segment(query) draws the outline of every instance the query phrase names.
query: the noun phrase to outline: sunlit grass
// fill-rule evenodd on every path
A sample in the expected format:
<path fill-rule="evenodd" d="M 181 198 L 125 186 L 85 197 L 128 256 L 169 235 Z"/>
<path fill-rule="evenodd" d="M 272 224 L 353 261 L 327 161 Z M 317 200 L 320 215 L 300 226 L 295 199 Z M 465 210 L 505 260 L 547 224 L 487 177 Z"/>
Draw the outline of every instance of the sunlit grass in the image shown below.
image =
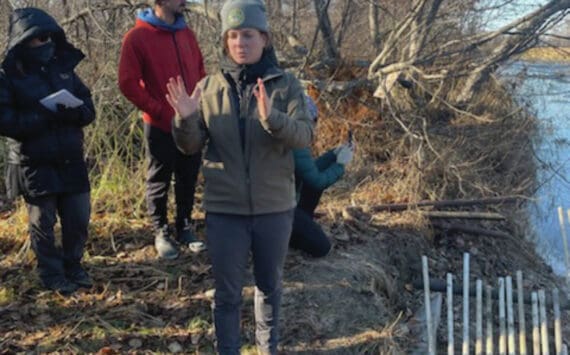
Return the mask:
<path fill-rule="evenodd" d="M 13 289 L 8 287 L 0 287 L 0 306 L 3 306 L 9 304 L 15 300 L 15 293 Z"/>
<path fill-rule="evenodd" d="M 570 62 L 570 48 L 566 47 L 541 47 L 539 48 L 532 48 L 523 53 L 520 57 L 521 59 L 531 61 L 539 61 L 562 62 Z"/>

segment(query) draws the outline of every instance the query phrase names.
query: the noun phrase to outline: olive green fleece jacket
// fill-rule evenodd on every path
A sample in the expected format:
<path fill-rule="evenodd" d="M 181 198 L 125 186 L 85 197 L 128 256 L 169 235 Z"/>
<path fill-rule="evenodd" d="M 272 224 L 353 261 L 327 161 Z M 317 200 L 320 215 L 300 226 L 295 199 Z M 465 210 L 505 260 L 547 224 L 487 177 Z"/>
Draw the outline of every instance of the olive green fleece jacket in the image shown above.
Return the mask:
<path fill-rule="evenodd" d="M 206 147 L 202 169 L 205 180 L 205 188 L 203 202 L 206 212 L 242 215 L 256 215 L 281 212 L 294 208 L 296 204 L 295 191 L 293 149 L 309 146 L 312 140 L 313 124 L 309 117 L 304 98 L 304 91 L 299 81 L 291 74 L 276 68 L 270 68 L 262 78 L 273 108 L 266 122 L 260 122 L 256 99 L 253 94 L 239 102 L 231 86 L 221 72 L 206 77 L 198 84 L 202 91 L 199 110 L 188 117 L 176 117 L 172 126 L 173 137 L 178 148 L 185 154 L 193 154 Z M 242 146 L 238 125 L 238 120 L 240 116 L 245 118 L 244 146 Z"/>

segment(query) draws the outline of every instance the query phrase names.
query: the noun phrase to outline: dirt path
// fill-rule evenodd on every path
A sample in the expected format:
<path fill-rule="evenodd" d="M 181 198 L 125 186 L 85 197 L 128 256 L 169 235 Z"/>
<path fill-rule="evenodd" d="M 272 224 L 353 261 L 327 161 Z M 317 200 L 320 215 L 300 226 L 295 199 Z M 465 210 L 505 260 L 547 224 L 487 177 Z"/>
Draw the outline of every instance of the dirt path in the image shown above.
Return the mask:
<path fill-rule="evenodd" d="M 179 352 L 208 354 L 213 352 L 213 333 L 210 309 L 213 283 L 206 255 L 194 256 L 186 253 L 176 261 L 160 262 L 155 259 L 148 227 L 140 220 L 123 221 L 122 226 L 109 231 L 109 216 L 94 219 L 91 239 L 87 248 L 86 266 L 97 282 L 94 290 L 66 298 L 41 290 L 33 273 L 33 258 L 30 252 L 16 257 L 26 238 L 21 229 L 21 215 L 15 214 L 2 219 L 0 242 L 0 354 L 28 351 L 114 354 L 125 353 Z M 421 274 L 420 257 L 424 254 L 429 256 L 432 277 L 443 278 L 448 271 L 460 276 L 463 252 L 471 252 L 471 275 L 489 282 L 523 269 L 526 288 L 561 286 L 560 281 L 536 255 L 530 243 L 513 238 L 505 239 L 433 232 L 426 233 L 402 230 L 375 223 L 341 223 L 322 217 L 322 222 L 333 236 L 334 248 L 330 255 L 321 259 L 312 259 L 293 250 L 287 259 L 283 303 L 282 342 L 285 352 L 292 354 L 407 354 L 418 336 L 410 322 L 422 303 L 422 293 L 410 286 Z M 243 317 L 244 353 L 252 353 L 254 334 L 252 307 L 252 282 L 245 290 Z M 440 330 L 440 345 L 445 344 L 444 332 Z M 564 323 L 569 325 L 568 314 L 564 312 Z"/>

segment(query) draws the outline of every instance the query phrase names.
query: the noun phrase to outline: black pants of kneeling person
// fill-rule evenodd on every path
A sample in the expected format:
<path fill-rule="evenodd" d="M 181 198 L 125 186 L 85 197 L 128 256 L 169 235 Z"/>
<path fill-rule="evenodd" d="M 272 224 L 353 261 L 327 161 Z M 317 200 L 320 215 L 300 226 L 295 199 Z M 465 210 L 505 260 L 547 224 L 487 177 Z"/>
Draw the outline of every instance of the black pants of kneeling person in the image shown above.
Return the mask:
<path fill-rule="evenodd" d="M 331 248 L 331 244 L 328 238 L 318 223 L 314 221 L 314 212 L 320 200 L 323 190 L 317 190 L 307 186 L 304 184 L 301 190 L 300 199 L 294 213 L 294 219 L 290 243 L 290 247 L 304 251 L 314 257 L 322 257 L 327 255 Z"/>
<path fill-rule="evenodd" d="M 65 277 L 65 273 L 79 266 L 83 256 L 84 248 L 87 239 L 90 214 L 90 194 L 87 192 L 74 194 L 59 194 L 36 197 L 25 197 L 29 216 L 29 229 L 31 240 L 31 245 L 37 259 L 37 272 L 42 282 L 46 285 Z M 54 227 L 58 217 L 60 218 L 62 241 L 61 249 L 56 246 L 55 242 Z"/>

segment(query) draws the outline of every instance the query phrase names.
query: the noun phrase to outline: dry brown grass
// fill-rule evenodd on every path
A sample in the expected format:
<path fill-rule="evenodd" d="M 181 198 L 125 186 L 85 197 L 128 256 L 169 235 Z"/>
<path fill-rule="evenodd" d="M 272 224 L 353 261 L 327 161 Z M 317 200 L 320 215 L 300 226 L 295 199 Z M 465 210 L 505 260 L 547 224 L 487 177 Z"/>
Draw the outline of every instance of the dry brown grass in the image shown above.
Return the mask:
<path fill-rule="evenodd" d="M 570 61 L 570 48 L 566 47 L 534 47 L 536 48 L 531 48 L 523 53 L 520 57 L 520 59 L 530 61 L 538 61 L 561 62 L 566 62 Z"/>

